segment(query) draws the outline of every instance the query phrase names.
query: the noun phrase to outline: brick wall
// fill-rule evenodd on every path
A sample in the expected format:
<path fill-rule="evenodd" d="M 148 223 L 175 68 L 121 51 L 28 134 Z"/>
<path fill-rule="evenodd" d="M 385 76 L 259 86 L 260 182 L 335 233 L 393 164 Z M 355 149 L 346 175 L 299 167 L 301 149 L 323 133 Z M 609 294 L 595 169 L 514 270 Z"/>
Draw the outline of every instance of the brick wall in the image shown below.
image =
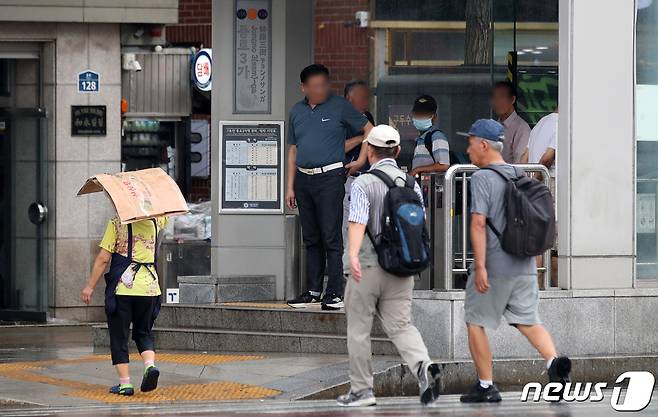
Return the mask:
<path fill-rule="evenodd" d="M 368 81 L 369 69 L 369 37 L 370 33 L 367 28 L 361 28 L 354 24 L 356 11 L 369 11 L 369 0 L 315 0 L 315 62 L 323 64 L 328 67 L 332 75 L 334 89 L 341 94 L 345 83 L 354 79 L 363 79 Z"/>
<path fill-rule="evenodd" d="M 212 0 L 179 0 L 179 24 L 211 24 L 211 12 Z"/>
<path fill-rule="evenodd" d="M 168 26 L 166 35 L 168 41 L 174 44 L 182 44 L 207 47 L 212 47 L 211 36 L 211 26 L 212 16 L 211 12 L 212 0 L 179 0 L 179 24 Z"/>

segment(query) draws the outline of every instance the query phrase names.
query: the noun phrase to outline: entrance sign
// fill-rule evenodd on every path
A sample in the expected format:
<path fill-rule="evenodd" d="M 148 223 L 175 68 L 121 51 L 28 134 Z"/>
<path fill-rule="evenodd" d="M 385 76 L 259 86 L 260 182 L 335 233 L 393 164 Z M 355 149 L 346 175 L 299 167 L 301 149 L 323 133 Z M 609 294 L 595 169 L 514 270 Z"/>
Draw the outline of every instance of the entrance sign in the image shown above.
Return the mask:
<path fill-rule="evenodd" d="M 271 61 L 272 57 L 271 24 L 271 0 L 235 0 L 234 31 L 234 60 L 235 64 L 234 83 L 234 114 L 271 114 Z"/>
<path fill-rule="evenodd" d="M 195 56 L 192 63 L 192 77 L 196 88 L 202 91 L 211 91 L 212 85 L 212 49 L 200 49 Z"/>
<path fill-rule="evenodd" d="M 107 119 L 106 114 L 106 106 L 79 106 L 73 105 L 71 108 L 71 136 L 106 136 L 106 123 Z"/>
<path fill-rule="evenodd" d="M 99 73 L 89 70 L 78 73 L 78 93 L 94 93 L 99 92 L 100 86 L 100 77 Z"/>
<path fill-rule="evenodd" d="M 258 122 L 234 122 L 222 121 L 219 128 L 220 136 L 220 154 L 222 158 L 221 170 L 222 183 L 220 207 L 220 213 L 283 213 L 283 172 L 282 168 L 283 154 L 283 122 L 266 121 Z"/>

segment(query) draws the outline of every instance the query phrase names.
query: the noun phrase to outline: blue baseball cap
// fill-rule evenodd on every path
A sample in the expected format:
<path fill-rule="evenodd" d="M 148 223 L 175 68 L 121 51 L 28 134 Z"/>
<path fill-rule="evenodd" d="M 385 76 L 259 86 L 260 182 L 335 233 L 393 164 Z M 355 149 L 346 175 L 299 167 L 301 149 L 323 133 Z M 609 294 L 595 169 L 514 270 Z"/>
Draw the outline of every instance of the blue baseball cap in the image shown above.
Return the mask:
<path fill-rule="evenodd" d="M 474 136 L 492 141 L 503 142 L 504 138 L 504 128 L 502 124 L 492 119 L 480 119 L 473 123 L 469 131 L 467 132 L 457 132 L 458 135 L 469 137 Z"/>

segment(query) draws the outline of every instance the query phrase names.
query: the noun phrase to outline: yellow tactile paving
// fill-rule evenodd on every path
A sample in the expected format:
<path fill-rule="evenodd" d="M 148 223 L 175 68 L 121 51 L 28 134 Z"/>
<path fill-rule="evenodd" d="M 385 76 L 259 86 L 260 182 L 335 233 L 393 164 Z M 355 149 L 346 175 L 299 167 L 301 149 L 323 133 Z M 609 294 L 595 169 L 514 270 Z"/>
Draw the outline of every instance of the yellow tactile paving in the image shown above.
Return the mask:
<path fill-rule="evenodd" d="M 81 390 L 69 392 L 64 395 L 79 397 L 109 403 L 128 403 L 133 402 L 150 403 L 170 401 L 212 401 L 254 399 L 269 397 L 280 394 L 280 391 L 257 386 L 224 381 L 218 381 L 213 383 L 203 384 L 192 384 L 163 387 L 153 392 L 147 393 L 136 392 L 134 396 L 130 397 L 120 396 L 108 393 L 106 388 L 101 389 Z"/>
<path fill-rule="evenodd" d="M 168 362 L 180 364 L 195 365 L 201 366 L 218 364 L 232 362 L 247 361 L 264 359 L 264 356 L 252 355 L 223 355 L 201 354 L 184 354 L 158 353 L 156 356 L 156 362 Z M 59 364 L 69 364 L 90 362 L 103 361 L 111 361 L 111 355 L 92 355 L 75 359 L 67 360 L 50 361 Z M 129 355 L 130 361 L 141 361 L 141 356 L 137 353 L 133 353 Z"/>
<path fill-rule="evenodd" d="M 262 308 L 285 309 L 290 309 L 291 307 L 284 303 L 269 303 L 247 302 L 227 302 L 225 303 L 220 303 L 219 306 L 234 307 Z"/>
<path fill-rule="evenodd" d="M 23 370 L 15 370 L 13 371 L 0 371 L 0 376 L 26 382 L 39 383 L 76 389 L 84 389 L 88 388 L 92 385 L 80 382 L 51 377 L 44 375 Z"/>
<path fill-rule="evenodd" d="M 258 386 L 226 381 L 220 381 L 204 384 L 188 384 L 162 387 L 152 393 L 143 393 L 137 392 L 133 397 L 127 397 L 110 394 L 107 387 L 52 377 L 37 372 L 53 365 L 67 365 L 110 360 L 109 355 L 92 355 L 74 359 L 61 359 L 30 362 L 20 362 L 0 364 L 0 376 L 26 382 L 39 383 L 73 389 L 73 391 L 65 392 L 64 395 L 77 397 L 109 403 L 129 403 L 133 402 L 150 403 L 173 401 L 199 401 L 255 399 L 279 395 L 280 391 Z M 265 359 L 265 356 L 249 355 L 221 355 L 160 353 L 157 357 L 158 362 L 167 362 L 181 364 L 202 366 L 232 362 Z M 141 360 L 139 354 L 131 354 L 130 360 Z"/>

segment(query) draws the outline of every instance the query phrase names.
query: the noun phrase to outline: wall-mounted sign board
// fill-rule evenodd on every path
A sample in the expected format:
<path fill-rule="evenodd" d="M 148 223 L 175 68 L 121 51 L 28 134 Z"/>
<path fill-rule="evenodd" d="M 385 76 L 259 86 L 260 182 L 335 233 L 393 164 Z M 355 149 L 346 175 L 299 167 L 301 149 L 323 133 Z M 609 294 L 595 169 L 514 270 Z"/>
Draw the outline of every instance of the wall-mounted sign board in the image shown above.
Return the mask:
<path fill-rule="evenodd" d="M 282 121 L 243 121 L 237 122 L 221 121 L 219 128 L 220 135 L 221 175 L 221 190 L 220 213 L 283 213 L 283 137 L 284 125 Z"/>
<path fill-rule="evenodd" d="M 106 136 L 106 124 L 107 120 L 106 111 L 106 106 L 102 105 L 88 106 L 71 105 L 71 136 Z"/>

